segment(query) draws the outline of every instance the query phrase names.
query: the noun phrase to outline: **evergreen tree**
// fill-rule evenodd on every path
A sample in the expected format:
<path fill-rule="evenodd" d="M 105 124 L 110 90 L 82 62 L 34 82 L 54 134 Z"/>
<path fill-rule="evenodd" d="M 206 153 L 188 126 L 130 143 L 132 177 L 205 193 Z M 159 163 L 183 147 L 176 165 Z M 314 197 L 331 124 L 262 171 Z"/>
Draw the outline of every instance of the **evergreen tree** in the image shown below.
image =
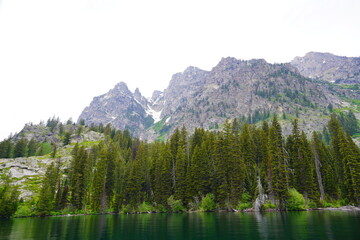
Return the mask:
<path fill-rule="evenodd" d="M 284 154 L 283 142 L 281 130 L 281 127 L 277 120 L 276 115 L 273 119 L 272 124 L 269 130 L 268 148 L 269 162 L 270 169 L 269 170 L 268 181 L 270 198 L 274 198 L 278 200 L 280 209 L 285 209 L 285 202 L 287 197 L 288 183 L 286 175 L 286 165 Z"/>
<path fill-rule="evenodd" d="M 323 180 L 322 167 L 322 162 L 324 154 L 323 152 L 322 152 L 320 139 L 317 133 L 318 132 L 313 132 L 312 137 L 312 141 L 311 146 L 312 144 L 312 150 L 315 168 L 318 186 L 319 187 L 320 199 L 322 202 L 325 198 L 325 193 Z"/>
<path fill-rule="evenodd" d="M 296 118 L 293 122 L 292 134 L 287 138 L 286 145 L 287 152 L 289 156 L 289 168 L 291 169 L 291 173 L 289 176 L 289 181 L 290 187 L 295 188 L 299 191 L 299 186 L 302 184 L 301 181 L 302 176 L 301 175 L 303 170 L 301 166 L 299 165 L 303 164 L 303 157 L 300 147 L 301 146 L 300 131 L 298 125 L 298 121 Z"/>
<path fill-rule="evenodd" d="M 106 202 L 107 206 L 111 206 L 111 201 L 113 197 L 114 193 L 115 179 L 115 164 L 117 160 L 118 156 L 117 151 L 118 153 L 118 149 L 114 144 L 110 144 L 107 146 L 106 153 L 106 177 L 105 186 Z"/>
<path fill-rule="evenodd" d="M 56 165 L 53 163 L 50 164 L 46 171 L 45 176 L 43 180 L 42 187 L 40 193 L 39 200 L 37 204 L 37 214 L 40 215 L 49 215 L 51 211 L 55 210 L 55 198 L 56 190 L 59 180 L 60 165 L 59 161 Z"/>
<path fill-rule="evenodd" d="M 36 140 L 32 139 L 28 142 L 28 147 L 27 145 L 28 151 L 28 156 L 30 157 L 35 155 L 37 150 L 38 142 L 37 144 Z"/>
<path fill-rule="evenodd" d="M 15 145 L 14 150 L 14 156 L 15 158 L 20 157 L 27 157 L 28 148 L 27 147 L 28 141 L 24 138 L 20 139 Z"/>
<path fill-rule="evenodd" d="M 12 216 L 16 211 L 18 206 L 19 200 L 19 195 L 20 193 L 17 186 L 13 186 L 10 177 L 4 174 L 3 174 L 1 175 L 0 176 L 0 219 L 3 218 L 8 218 Z"/>
<path fill-rule="evenodd" d="M 125 192 L 125 196 L 127 203 L 129 203 L 134 207 L 138 206 L 142 201 L 144 201 L 149 189 L 148 184 L 150 183 L 149 174 L 150 168 L 149 164 L 147 151 L 146 146 L 142 143 L 138 144 L 138 149 L 136 153 L 136 156 L 130 167 L 129 179 L 128 179 Z"/>
<path fill-rule="evenodd" d="M 255 147 L 253 140 L 250 134 L 249 124 L 244 124 L 243 127 L 241 134 L 240 133 L 239 145 L 240 153 L 241 151 L 242 160 L 245 164 L 245 168 L 238 170 L 245 172 L 245 191 L 249 193 L 252 197 L 256 189 L 257 169 L 256 157 L 255 154 L 256 154 Z M 238 149 L 238 147 L 234 145 L 235 149 Z M 235 143 L 237 142 L 235 139 Z"/>
<path fill-rule="evenodd" d="M 351 135 L 353 135 L 357 133 L 360 133 L 360 128 L 358 124 L 358 122 L 353 112 L 352 111 L 348 111 L 348 113 L 346 115 L 346 119 L 344 124 L 345 130 L 345 131 Z"/>
<path fill-rule="evenodd" d="M 65 146 L 71 143 L 71 132 L 65 132 L 63 141 L 63 145 Z"/>
<path fill-rule="evenodd" d="M 176 160 L 177 154 L 180 138 L 180 132 L 178 128 L 176 128 L 174 132 L 170 137 L 170 141 L 171 159 L 172 157 L 171 163 L 171 167 L 172 183 L 172 187 L 175 191 L 176 185 L 176 164 L 177 158 Z"/>
<path fill-rule="evenodd" d="M 88 183 L 87 179 L 89 172 L 87 164 L 88 156 L 87 152 L 84 147 L 80 147 L 77 150 L 75 146 L 73 153 L 74 152 L 71 163 L 71 175 L 70 179 L 71 201 L 72 204 L 75 209 L 82 209 L 85 204 L 86 194 L 88 189 L 87 188 Z"/>
<path fill-rule="evenodd" d="M 63 136 L 64 132 L 64 127 L 63 123 L 60 122 L 59 125 L 59 134 L 58 132 L 59 136 Z"/>
<path fill-rule="evenodd" d="M 172 160 L 171 151 L 169 143 L 166 143 L 161 145 L 159 158 L 156 160 L 154 186 L 154 195 L 155 201 L 156 203 L 165 205 L 167 203 L 167 199 L 172 195 L 172 190 L 171 192 L 172 186 L 171 164 Z"/>
<path fill-rule="evenodd" d="M 294 120 L 293 125 L 292 135 L 288 137 L 286 146 L 289 157 L 289 162 L 290 168 L 293 173 L 294 174 L 290 174 L 290 186 L 296 189 L 302 194 L 311 198 L 317 201 L 317 193 L 315 181 L 315 167 L 311 150 L 310 145 L 308 141 L 304 132 L 300 133 L 298 126 L 297 120 Z"/>
<path fill-rule="evenodd" d="M 91 206 L 91 208 L 95 211 L 103 210 L 106 209 L 106 195 L 105 188 L 106 178 L 107 166 L 106 161 L 107 163 L 106 154 L 106 149 L 104 148 L 100 151 L 99 158 L 96 163 L 96 168 L 92 185 Z"/>
<path fill-rule="evenodd" d="M 318 190 L 316 186 L 317 186 L 315 178 L 315 167 L 313 159 L 313 157 L 310 145 L 304 132 L 303 131 L 300 138 L 301 142 L 300 149 L 300 153 L 303 163 L 297 165 L 302 169 L 302 173 L 297 171 L 298 173 L 297 177 L 298 175 L 297 183 L 300 183 L 299 187 L 298 185 L 298 190 L 306 196 L 314 200 L 318 200 Z"/>
<path fill-rule="evenodd" d="M 55 200 L 55 210 L 58 210 L 56 211 L 63 209 L 67 206 L 68 200 L 68 189 L 69 191 L 68 183 L 68 179 L 65 178 L 65 179 L 61 181 L 61 177 L 59 177 L 59 180 L 57 186 L 57 190 Z"/>
<path fill-rule="evenodd" d="M 345 197 L 347 194 L 347 189 L 345 183 L 344 185 L 345 180 L 346 168 L 345 170 L 346 165 L 344 157 L 346 157 L 347 153 L 345 149 L 347 144 L 345 135 L 341 126 L 340 122 L 335 114 L 332 114 L 328 123 L 328 127 L 330 132 L 331 139 L 330 143 L 331 147 L 331 152 L 333 157 L 334 163 L 335 175 L 339 183 L 340 191 L 340 197 Z"/>
<path fill-rule="evenodd" d="M 176 185 L 174 194 L 174 198 L 182 200 L 184 202 L 185 198 L 186 188 L 186 178 L 187 166 L 186 147 L 185 142 L 180 137 L 177 153 L 176 160 L 177 158 L 175 172 L 176 181 Z"/>
<path fill-rule="evenodd" d="M 123 203 L 123 199 L 125 188 L 126 181 L 127 177 L 126 172 L 126 162 L 121 153 L 123 151 L 122 149 L 118 149 L 119 153 L 115 161 L 114 185 L 114 193 L 115 195 L 113 207 L 116 212 L 120 211 L 121 206 Z"/>
<path fill-rule="evenodd" d="M 52 145 L 52 150 L 51 157 L 54 158 L 55 158 L 57 151 L 57 146 L 54 142 Z"/>
<path fill-rule="evenodd" d="M 0 158 L 11 158 L 13 157 L 13 153 L 14 145 L 11 140 L 10 138 L 5 140 L 0 143 Z"/>
<path fill-rule="evenodd" d="M 341 142 L 340 151 L 343 157 L 344 175 L 344 194 L 347 199 L 350 203 L 359 204 L 360 202 L 360 150 L 353 141 L 349 134 L 346 139 L 342 139 Z"/>
<path fill-rule="evenodd" d="M 321 176 L 322 181 L 325 195 L 332 199 L 337 199 L 339 196 L 338 187 L 339 189 L 339 184 L 335 169 L 335 165 L 329 150 L 321 140 L 319 135 L 314 132 L 312 142 L 314 157 L 315 161 L 321 162 L 316 164 L 320 167 L 320 173 L 317 173 L 319 182 L 319 177 Z M 321 184 L 319 183 L 320 193 L 320 197 L 323 198 L 322 195 Z"/>
<path fill-rule="evenodd" d="M 201 146 L 197 145 L 194 150 L 192 157 L 191 162 L 188 168 L 187 183 L 188 190 L 187 191 L 188 198 L 197 196 L 200 200 L 200 198 L 210 192 L 211 188 L 211 165 L 208 147 L 212 147 L 208 145 L 203 140 Z"/>
<path fill-rule="evenodd" d="M 219 204 L 220 207 L 224 207 L 226 202 L 227 200 L 228 202 L 228 190 L 227 167 L 227 163 L 226 159 L 227 155 L 226 143 L 225 139 L 224 134 L 220 132 L 220 134 L 219 132 L 215 141 L 214 162 L 214 176 L 213 187 L 212 187 L 215 191 L 216 200 Z"/>
<path fill-rule="evenodd" d="M 270 169 L 271 169 L 269 165 L 270 163 L 268 159 L 268 139 L 269 127 L 267 121 L 264 121 L 262 124 L 261 129 L 259 129 L 259 134 L 257 135 L 259 138 L 260 143 L 256 144 L 255 144 L 259 150 L 258 150 L 261 154 L 262 159 L 259 167 L 260 175 L 260 179 L 263 185 L 264 189 L 269 189 L 268 185 L 268 181 L 264 181 L 268 179 L 269 174 L 268 174 Z"/>
<path fill-rule="evenodd" d="M 225 152 L 224 159 L 227 165 L 226 167 L 229 196 L 228 208 L 233 206 L 238 203 L 239 200 L 244 188 L 245 177 L 245 173 L 246 167 L 244 162 L 244 158 L 241 157 L 241 150 L 239 144 L 238 136 L 236 136 L 230 123 L 226 121 L 224 126 L 225 148 Z M 248 161 L 255 161 L 252 159 Z"/>

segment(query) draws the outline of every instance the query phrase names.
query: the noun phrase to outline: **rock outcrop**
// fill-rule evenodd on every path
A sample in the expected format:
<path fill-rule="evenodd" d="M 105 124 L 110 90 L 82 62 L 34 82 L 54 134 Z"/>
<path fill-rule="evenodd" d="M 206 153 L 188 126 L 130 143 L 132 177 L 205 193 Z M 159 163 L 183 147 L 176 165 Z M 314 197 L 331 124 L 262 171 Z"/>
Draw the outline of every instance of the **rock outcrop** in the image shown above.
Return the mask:
<path fill-rule="evenodd" d="M 93 124 L 97 125 L 101 124 L 105 125 L 109 124 L 119 129 L 129 129 L 135 136 L 141 136 L 145 129 L 149 128 L 157 119 L 156 117 L 159 112 L 151 108 L 152 104 L 144 97 L 143 97 L 137 88 L 133 94 L 124 82 L 120 82 L 112 89 L 107 93 L 94 98 L 90 105 L 84 109 L 79 118 L 79 121 L 84 119 L 87 125 Z"/>
<path fill-rule="evenodd" d="M 329 53 L 309 52 L 303 57 L 297 57 L 290 63 L 297 68 L 301 74 L 307 77 L 314 79 L 326 81 L 339 84 L 360 84 L 360 57 L 349 57 L 337 56 Z"/>

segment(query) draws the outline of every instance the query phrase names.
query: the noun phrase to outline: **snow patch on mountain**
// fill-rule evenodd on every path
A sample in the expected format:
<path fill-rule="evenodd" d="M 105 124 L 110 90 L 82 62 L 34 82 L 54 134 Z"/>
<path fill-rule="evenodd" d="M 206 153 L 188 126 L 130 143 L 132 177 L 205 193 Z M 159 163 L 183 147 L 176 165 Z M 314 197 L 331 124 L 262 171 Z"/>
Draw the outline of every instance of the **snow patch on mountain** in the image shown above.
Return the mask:
<path fill-rule="evenodd" d="M 152 116 L 153 120 L 154 118 L 154 123 L 159 122 L 161 120 L 161 116 L 162 110 L 158 111 L 156 111 L 149 106 L 148 105 L 146 110 L 145 110 L 148 115 Z"/>

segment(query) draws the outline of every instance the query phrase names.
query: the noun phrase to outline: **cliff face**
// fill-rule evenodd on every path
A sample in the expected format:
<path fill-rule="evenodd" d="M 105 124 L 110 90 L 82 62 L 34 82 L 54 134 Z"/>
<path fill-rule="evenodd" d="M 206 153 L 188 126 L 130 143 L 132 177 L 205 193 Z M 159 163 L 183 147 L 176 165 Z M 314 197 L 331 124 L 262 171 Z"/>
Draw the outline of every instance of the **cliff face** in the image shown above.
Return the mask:
<path fill-rule="evenodd" d="M 309 78 L 331 82 L 339 84 L 353 84 L 360 83 L 360 57 L 348 57 L 338 56 L 328 53 L 311 52 L 302 57 L 297 57 L 290 63 L 298 69 L 301 74 Z"/>
<path fill-rule="evenodd" d="M 174 74 L 168 86 L 163 92 L 155 91 L 151 99 L 147 99 L 142 96 L 138 89 L 133 93 L 129 91 L 125 83 L 120 83 L 107 93 L 95 98 L 88 107 L 84 109 L 79 118 L 85 120 L 86 124 L 109 124 L 120 129 L 130 129 L 134 135 L 146 139 L 152 140 L 158 137 L 165 137 L 177 127 L 185 126 L 191 131 L 198 127 L 209 129 L 217 129 L 227 119 L 238 118 L 242 116 L 250 117 L 253 123 L 264 119 L 271 113 L 285 116 L 302 118 L 308 120 L 304 125 L 305 131 L 320 130 L 325 121 L 323 116 L 327 114 L 329 105 L 336 109 L 345 104 L 340 96 L 350 96 L 358 99 L 358 92 L 338 88 L 307 77 L 305 68 L 302 68 L 294 62 L 307 62 L 298 58 L 290 64 L 270 64 L 262 59 L 257 59 L 246 61 L 228 57 L 222 59 L 211 71 L 205 71 L 195 67 L 188 67 L 184 72 Z"/>
<path fill-rule="evenodd" d="M 105 94 L 94 98 L 90 105 L 84 109 L 79 118 L 79 120 L 83 119 L 88 124 L 104 124 L 102 125 L 110 124 L 114 127 L 121 129 L 128 129 L 135 135 L 140 135 L 155 122 L 157 111 L 149 107 L 156 104 L 150 103 L 146 98 L 142 96 L 138 89 L 133 93 L 130 91 L 125 83 L 119 82 L 115 87 Z"/>
<path fill-rule="evenodd" d="M 335 107 L 341 105 L 341 101 L 337 95 L 325 85 L 304 77 L 290 64 L 270 64 L 261 59 L 247 61 L 243 61 L 232 58 L 224 58 L 210 72 L 191 67 L 187 69 L 182 73 L 175 74 L 170 82 L 169 86 L 164 92 L 165 105 L 161 115 L 167 125 L 174 127 L 180 127 L 184 125 L 191 130 L 197 127 L 202 127 L 208 129 L 213 129 L 220 125 L 227 119 L 237 118 L 243 115 L 248 116 L 262 115 L 267 112 L 294 115 L 304 113 L 306 108 L 309 114 L 325 110 L 330 103 Z"/>

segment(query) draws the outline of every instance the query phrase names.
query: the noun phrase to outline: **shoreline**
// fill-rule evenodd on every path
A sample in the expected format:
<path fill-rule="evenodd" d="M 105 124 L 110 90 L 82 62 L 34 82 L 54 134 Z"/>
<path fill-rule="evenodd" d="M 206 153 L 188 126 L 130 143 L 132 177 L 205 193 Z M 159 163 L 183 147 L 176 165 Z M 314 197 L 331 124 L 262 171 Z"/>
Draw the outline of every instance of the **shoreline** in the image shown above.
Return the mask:
<path fill-rule="evenodd" d="M 252 213 L 281 212 L 293 212 L 314 211 L 333 211 L 337 210 L 342 211 L 354 211 L 352 212 L 360 211 L 360 207 L 353 206 L 349 205 L 351 206 L 344 206 L 337 208 L 332 207 L 322 208 L 310 208 L 303 210 L 294 211 L 290 211 L 275 209 L 268 209 L 264 211 L 254 211 L 253 209 L 235 210 L 237 209 L 227 210 L 223 210 L 219 209 L 214 211 L 207 211 L 210 212 L 225 212 L 232 213 L 230 212 L 243 213 Z M 108 212 L 98 213 L 88 213 L 74 214 L 52 215 L 46 215 L 42 216 L 38 215 L 34 216 L 26 216 L 12 217 L 8 219 L 15 218 L 35 218 L 56 217 L 67 217 L 80 216 L 101 215 L 128 215 L 149 214 L 168 213 L 172 214 L 185 213 L 199 213 L 203 211 L 186 211 L 184 212 L 145 212 L 123 213 Z"/>

